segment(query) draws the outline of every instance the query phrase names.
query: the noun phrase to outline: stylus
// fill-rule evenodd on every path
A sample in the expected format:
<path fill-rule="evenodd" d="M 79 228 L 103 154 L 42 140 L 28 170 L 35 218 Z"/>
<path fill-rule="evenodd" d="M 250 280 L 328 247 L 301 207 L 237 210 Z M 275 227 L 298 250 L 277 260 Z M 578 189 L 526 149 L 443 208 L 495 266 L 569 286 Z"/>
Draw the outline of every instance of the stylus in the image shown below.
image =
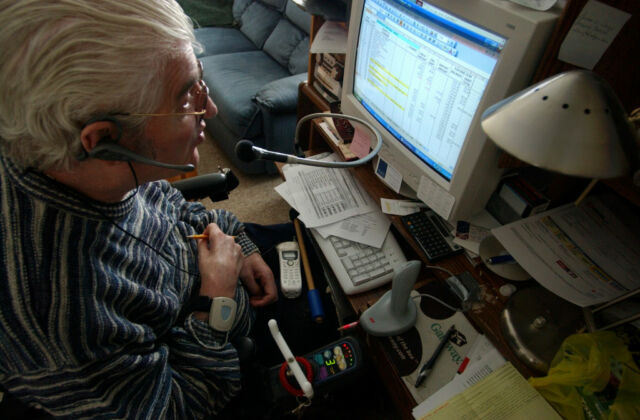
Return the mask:
<path fill-rule="evenodd" d="M 447 331 L 434 352 L 428 361 L 422 367 L 416 380 L 415 387 L 419 387 L 424 381 L 430 373 L 439 355 L 442 351 L 449 340 L 452 334 L 455 330 L 455 326 L 453 324 Z"/>

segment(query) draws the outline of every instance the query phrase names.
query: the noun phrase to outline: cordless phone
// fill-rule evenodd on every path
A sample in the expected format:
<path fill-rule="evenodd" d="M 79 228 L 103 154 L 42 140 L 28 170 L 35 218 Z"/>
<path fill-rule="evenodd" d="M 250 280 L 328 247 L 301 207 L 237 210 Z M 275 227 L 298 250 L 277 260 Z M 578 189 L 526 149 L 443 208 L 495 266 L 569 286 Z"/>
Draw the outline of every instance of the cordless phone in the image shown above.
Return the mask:
<path fill-rule="evenodd" d="M 284 296 L 291 299 L 299 297 L 301 293 L 302 282 L 300 256 L 300 252 L 298 243 L 294 241 L 289 241 L 278 244 L 276 248 L 278 252 L 280 272 L 280 278 L 281 290 Z"/>

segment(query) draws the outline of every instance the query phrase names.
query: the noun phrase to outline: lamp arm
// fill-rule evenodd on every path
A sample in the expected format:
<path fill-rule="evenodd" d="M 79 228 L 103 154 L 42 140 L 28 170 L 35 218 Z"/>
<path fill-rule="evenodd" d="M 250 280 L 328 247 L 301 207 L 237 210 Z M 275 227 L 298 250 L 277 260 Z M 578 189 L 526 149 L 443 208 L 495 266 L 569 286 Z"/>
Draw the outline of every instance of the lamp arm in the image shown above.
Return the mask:
<path fill-rule="evenodd" d="M 640 162 L 640 108 L 636 108 L 630 113 L 629 120 L 633 125 L 636 130 L 636 150 L 638 155 L 635 162 Z M 640 167 L 635 167 L 637 168 L 632 168 L 632 181 L 634 186 L 640 187 Z"/>

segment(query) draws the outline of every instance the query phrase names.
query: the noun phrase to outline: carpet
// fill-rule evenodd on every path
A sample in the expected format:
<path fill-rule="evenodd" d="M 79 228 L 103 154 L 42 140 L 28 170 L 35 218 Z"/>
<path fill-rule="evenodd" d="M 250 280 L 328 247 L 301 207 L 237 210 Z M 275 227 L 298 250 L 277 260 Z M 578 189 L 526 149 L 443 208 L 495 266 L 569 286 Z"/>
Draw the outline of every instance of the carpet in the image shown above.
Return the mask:
<path fill-rule="evenodd" d="M 216 143 L 207 132 L 207 139 L 199 146 L 200 162 L 197 173 L 201 175 L 218 171 L 218 168 L 230 168 L 240 181 L 239 186 L 230 193 L 229 199 L 213 203 L 210 199 L 206 199 L 201 202 L 209 209 L 220 208 L 233 212 L 242 222 L 250 222 L 260 224 L 272 224 L 289 222 L 289 206 L 274 189 L 278 185 L 283 182 L 279 175 L 246 175 L 242 173 L 235 167 Z"/>

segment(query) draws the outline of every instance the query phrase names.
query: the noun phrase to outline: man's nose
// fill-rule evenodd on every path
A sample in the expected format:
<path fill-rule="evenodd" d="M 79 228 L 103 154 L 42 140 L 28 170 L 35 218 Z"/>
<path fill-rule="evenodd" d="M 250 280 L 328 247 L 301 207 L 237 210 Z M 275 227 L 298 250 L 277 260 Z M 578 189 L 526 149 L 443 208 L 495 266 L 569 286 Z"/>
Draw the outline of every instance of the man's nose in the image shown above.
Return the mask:
<path fill-rule="evenodd" d="M 213 101 L 209 96 L 207 96 L 207 100 L 205 118 L 211 118 L 218 114 L 218 110 L 216 105 Z"/>

